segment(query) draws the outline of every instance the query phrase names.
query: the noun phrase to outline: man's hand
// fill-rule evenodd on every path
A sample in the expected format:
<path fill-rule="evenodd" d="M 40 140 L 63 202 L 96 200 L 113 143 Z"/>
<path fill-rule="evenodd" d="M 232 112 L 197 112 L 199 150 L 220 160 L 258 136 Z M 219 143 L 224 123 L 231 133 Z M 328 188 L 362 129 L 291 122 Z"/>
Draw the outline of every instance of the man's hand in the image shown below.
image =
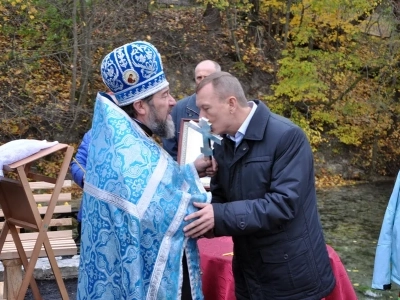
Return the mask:
<path fill-rule="evenodd" d="M 183 228 L 185 235 L 192 238 L 196 238 L 206 234 L 213 229 L 215 224 L 214 221 L 214 213 L 212 204 L 194 202 L 193 205 L 198 208 L 200 208 L 200 210 L 185 217 L 184 221 L 188 221 L 196 218 L 198 219 L 193 221 Z"/>
<path fill-rule="evenodd" d="M 195 167 L 198 172 L 199 177 L 203 177 L 207 176 L 211 177 L 215 175 L 218 169 L 218 166 L 216 160 L 212 157 L 211 161 L 210 158 L 202 155 L 201 154 L 194 162 Z"/>

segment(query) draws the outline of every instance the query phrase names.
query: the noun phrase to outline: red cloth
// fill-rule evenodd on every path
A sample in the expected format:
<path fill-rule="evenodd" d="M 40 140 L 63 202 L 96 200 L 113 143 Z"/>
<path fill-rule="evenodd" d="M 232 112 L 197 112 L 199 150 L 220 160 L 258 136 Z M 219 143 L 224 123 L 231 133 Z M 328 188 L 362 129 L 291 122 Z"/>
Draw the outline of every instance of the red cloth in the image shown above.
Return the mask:
<path fill-rule="evenodd" d="M 232 261 L 233 243 L 231 237 L 221 237 L 219 238 L 208 239 L 204 238 L 198 240 L 198 244 L 200 253 L 202 277 L 202 286 L 205 300 L 235 300 L 234 281 L 232 271 Z"/>
<path fill-rule="evenodd" d="M 324 299 L 327 300 L 358 300 L 352 284 L 348 276 L 345 268 L 341 261 L 339 256 L 331 246 L 327 245 L 327 248 L 331 264 L 336 281 L 335 289 Z"/>
<path fill-rule="evenodd" d="M 198 244 L 200 253 L 202 277 L 202 283 L 205 300 L 235 300 L 234 283 L 232 271 L 232 255 L 224 255 L 233 251 L 233 245 L 231 237 L 219 237 L 221 238 L 207 239 L 203 238 L 198 240 Z M 327 245 L 327 248 L 331 264 L 336 281 L 336 285 L 332 293 L 322 300 L 357 300 L 357 297 L 346 271 L 338 255 L 331 246 Z"/>

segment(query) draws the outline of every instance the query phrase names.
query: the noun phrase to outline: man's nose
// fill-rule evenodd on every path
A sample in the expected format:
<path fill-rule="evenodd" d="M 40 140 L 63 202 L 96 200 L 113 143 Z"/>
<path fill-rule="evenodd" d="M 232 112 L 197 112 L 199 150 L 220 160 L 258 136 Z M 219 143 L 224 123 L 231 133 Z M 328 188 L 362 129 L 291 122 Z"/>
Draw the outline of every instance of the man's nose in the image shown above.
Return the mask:
<path fill-rule="evenodd" d="M 205 117 L 204 111 L 200 109 L 199 115 L 199 119 L 203 117 Z"/>
<path fill-rule="evenodd" d="M 172 95 L 170 95 L 169 104 L 171 106 L 175 106 L 176 105 L 176 101 Z"/>

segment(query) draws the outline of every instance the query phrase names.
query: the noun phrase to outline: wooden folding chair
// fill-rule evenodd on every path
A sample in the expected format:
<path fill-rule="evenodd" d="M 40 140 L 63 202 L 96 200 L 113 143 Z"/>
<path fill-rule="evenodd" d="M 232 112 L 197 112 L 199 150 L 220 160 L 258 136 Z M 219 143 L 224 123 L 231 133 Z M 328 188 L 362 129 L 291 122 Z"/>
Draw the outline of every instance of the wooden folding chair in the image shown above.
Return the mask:
<path fill-rule="evenodd" d="M 55 277 L 62 299 L 69 299 L 62 277 L 55 258 L 54 252 L 50 243 L 48 235 L 48 227 L 54 211 L 73 153 L 73 147 L 65 144 L 58 144 L 50 148 L 44 149 L 29 157 L 4 167 L 5 172 L 14 172 L 18 174 L 19 180 L 16 180 L 0 177 L 0 204 L 4 214 L 5 222 L 3 229 L 0 236 L 0 254 L 3 249 L 8 233 L 11 233 L 12 237 L 25 270 L 25 275 L 20 286 L 17 298 L 19 300 L 23 300 L 27 291 L 29 283 L 35 299 L 42 299 L 37 285 L 33 275 L 34 269 L 42 247 L 44 247 Z M 53 178 L 32 172 L 31 167 L 33 162 L 41 158 L 58 151 L 64 151 L 64 157 L 63 162 L 57 178 Z M 54 183 L 55 185 L 46 213 L 42 219 L 30 188 L 28 178 Z M 37 232 L 37 237 L 29 261 L 16 226 Z"/>

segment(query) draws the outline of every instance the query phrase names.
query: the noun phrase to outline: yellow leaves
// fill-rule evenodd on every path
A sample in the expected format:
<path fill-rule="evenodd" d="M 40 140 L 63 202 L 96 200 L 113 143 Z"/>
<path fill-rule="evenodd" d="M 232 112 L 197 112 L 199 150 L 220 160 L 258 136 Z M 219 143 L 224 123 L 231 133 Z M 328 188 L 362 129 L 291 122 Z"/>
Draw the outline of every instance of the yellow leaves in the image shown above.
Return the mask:
<path fill-rule="evenodd" d="M 59 93 L 59 97 L 63 99 L 68 99 L 70 98 L 70 94 L 67 90 L 66 92 L 63 92 Z"/>
<path fill-rule="evenodd" d="M 2 131 L 8 132 L 14 135 L 20 135 L 24 134 L 29 127 L 29 123 L 26 119 L 22 119 L 20 118 L 19 120 L 15 119 L 4 119 L 0 121 L 1 126 L 0 126 Z"/>
<path fill-rule="evenodd" d="M 38 12 L 34 5 L 31 1 L 21 0 L 8 0 L 10 6 L 4 7 L 0 7 L 0 11 L 2 11 L 2 18 L 4 22 L 4 23 L 9 22 L 13 22 L 16 16 L 20 15 L 30 20 L 34 20 L 35 19 Z M 8 17 L 8 16 L 12 16 L 13 17 Z"/>
<path fill-rule="evenodd" d="M 345 80 L 346 79 L 346 75 L 342 72 L 335 72 L 333 76 L 333 78 L 334 82 L 338 83 L 342 83 L 344 79 Z"/>
<path fill-rule="evenodd" d="M 14 134 L 17 134 L 19 130 L 19 127 L 18 126 L 14 124 L 15 125 L 10 125 L 9 127 L 9 131 Z"/>
<path fill-rule="evenodd" d="M 336 186 L 334 187 L 348 185 L 350 182 L 348 180 L 344 180 L 341 175 L 337 175 L 331 174 L 327 171 L 323 169 L 319 172 L 319 173 L 315 180 L 317 189 L 318 188 L 322 188 L 331 187 Z"/>
<path fill-rule="evenodd" d="M 268 0 L 266 1 L 265 2 L 265 6 L 268 7 L 281 9 L 283 7 L 282 2 L 283 1 L 277 0 Z"/>
<path fill-rule="evenodd" d="M 357 126 L 354 126 L 354 124 L 341 124 L 341 125 L 334 129 L 329 132 L 331 133 L 338 137 L 341 142 L 347 145 L 350 145 L 359 146 L 362 144 L 362 140 L 364 131 L 364 129 Z"/>

